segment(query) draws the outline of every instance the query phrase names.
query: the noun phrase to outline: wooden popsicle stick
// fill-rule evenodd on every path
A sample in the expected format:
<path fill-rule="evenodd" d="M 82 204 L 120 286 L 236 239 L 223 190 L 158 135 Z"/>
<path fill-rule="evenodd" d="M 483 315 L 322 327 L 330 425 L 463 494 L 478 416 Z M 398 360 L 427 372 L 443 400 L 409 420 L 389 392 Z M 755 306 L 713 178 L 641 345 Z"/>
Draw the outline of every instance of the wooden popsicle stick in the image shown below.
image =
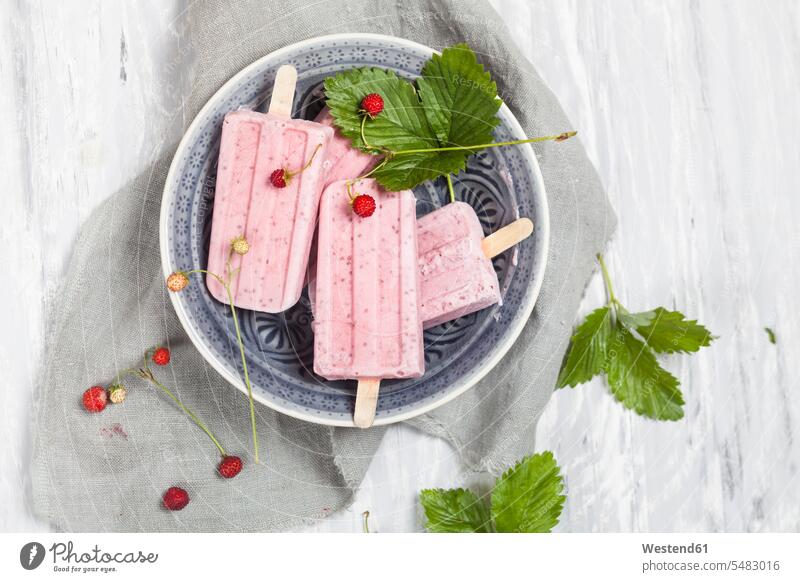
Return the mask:
<path fill-rule="evenodd" d="M 528 218 L 520 218 L 484 238 L 481 244 L 485 256 L 490 259 L 496 256 L 522 241 L 532 234 L 534 226 L 532 221 Z"/>
<path fill-rule="evenodd" d="M 291 118 L 292 108 L 297 78 L 297 71 L 292 65 L 283 65 L 277 71 L 270 102 L 268 112 L 275 115 Z"/>
<path fill-rule="evenodd" d="M 354 423 L 356 427 L 363 428 L 368 428 L 372 426 L 375 417 L 380 383 L 380 378 L 363 378 L 358 381 L 354 417 Z"/>

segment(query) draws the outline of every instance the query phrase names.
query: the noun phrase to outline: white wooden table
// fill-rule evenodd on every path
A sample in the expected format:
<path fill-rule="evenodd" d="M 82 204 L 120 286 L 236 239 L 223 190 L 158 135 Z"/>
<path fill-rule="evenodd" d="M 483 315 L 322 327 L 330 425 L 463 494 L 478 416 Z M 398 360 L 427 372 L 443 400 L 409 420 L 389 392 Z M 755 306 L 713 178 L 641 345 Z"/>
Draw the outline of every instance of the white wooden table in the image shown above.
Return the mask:
<path fill-rule="evenodd" d="M 553 449 L 566 475 L 569 497 L 559 531 L 800 531 L 800 404 L 797 363 L 800 359 L 797 291 L 800 286 L 800 60 L 800 2 L 608 0 L 590 2 L 495 0 L 518 42 L 562 101 L 598 169 L 619 216 L 619 229 L 607 254 L 619 296 L 630 308 L 676 307 L 706 323 L 720 338 L 697 356 L 667 358 L 667 366 L 681 378 L 687 402 L 684 421 L 658 424 L 633 415 L 614 402 L 601 381 L 555 394 L 539 425 L 536 449 Z M 192 55 L 176 23 L 184 2 L 19 2 L 0 1 L 0 175 L 3 181 L 0 245 L 2 325 L 0 329 L 0 468 L 0 530 L 48 530 L 31 514 L 26 496 L 31 397 L 42 357 L 46 314 L 78 228 L 91 210 L 152 158 L 155 144 L 177 140 L 189 120 L 173 114 L 192 77 L 174 64 Z M 465 474 L 447 444 L 404 427 L 392 427 L 351 509 L 314 527 L 319 531 L 359 531 L 361 511 L 370 510 L 373 528 L 383 532 L 420 530 L 421 523 L 416 494 L 421 487 L 471 484 L 481 477 Z M 598 307 L 604 296 L 598 276 L 588 290 L 582 312 Z M 778 345 L 769 344 L 764 326 L 776 329 Z"/>

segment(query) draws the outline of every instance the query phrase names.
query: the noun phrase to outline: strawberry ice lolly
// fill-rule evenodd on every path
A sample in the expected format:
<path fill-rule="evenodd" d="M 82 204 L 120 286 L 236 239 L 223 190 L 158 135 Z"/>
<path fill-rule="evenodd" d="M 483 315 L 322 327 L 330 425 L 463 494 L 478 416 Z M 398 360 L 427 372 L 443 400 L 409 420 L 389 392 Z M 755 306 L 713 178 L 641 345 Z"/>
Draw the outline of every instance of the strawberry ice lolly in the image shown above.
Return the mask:
<path fill-rule="evenodd" d="M 316 122 L 334 129 L 335 134 L 327 150 L 326 160 L 324 164 L 326 171 L 325 186 L 340 180 L 353 180 L 359 177 L 374 167 L 380 157 L 367 154 L 352 146 L 350 140 L 342 135 L 335 127 L 329 110 L 326 106 L 315 119 Z"/>
<path fill-rule="evenodd" d="M 534 225 L 528 218 L 522 218 L 502 228 L 485 238 L 478 218 L 471 206 L 463 202 L 453 202 L 420 218 L 418 224 L 419 267 L 421 282 L 420 309 L 425 329 L 450 321 L 501 302 L 498 279 L 490 259 L 516 244 L 531 234 Z"/>
<path fill-rule="evenodd" d="M 380 158 L 363 152 L 352 146 L 350 140 L 342 135 L 334 125 L 334 120 L 329 110 L 326 106 L 315 118 L 316 122 L 334 129 L 334 135 L 327 149 L 327 153 L 323 168 L 325 175 L 324 186 L 328 186 L 334 182 L 342 180 L 353 180 L 361 176 L 374 167 Z M 307 280 L 310 300 L 314 302 L 314 292 L 316 264 L 316 258 L 315 245 L 313 245 L 308 267 Z"/>
<path fill-rule="evenodd" d="M 529 236 L 533 228 L 532 222 L 526 218 L 520 218 L 485 238 L 479 221 L 472 207 L 464 202 L 453 202 L 420 218 L 417 222 L 418 263 L 420 274 L 420 311 L 425 330 L 502 302 L 498 281 L 491 259 Z M 315 310 L 316 298 L 315 277 L 312 271 L 309 281 L 309 298 L 313 314 Z"/>
<path fill-rule="evenodd" d="M 498 280 L 491 261 L 484 254 L 481 246 L 483 231 L 477 216 L 470 205 L 457 201 L 446 205 L 422 217 L 418 222 L 419 267 L 422 281 L 420 309 L 426 329 L 485 308 L 501 301 Z"/>
<path fill-rule="evenodd" d="M 351 206 L 346 181 L 335 182 L 325 189 L 320 206 L 316 281 L 315 338 L 314 370 L 327 379 L 358 379 L 359 383 L 354 418 L 357 427 L 371 426 L 374 416 L 380 379 L 419 377 L 424 371 L 422 324 L 419 309 L 419 273 L 417 263 L 416 202 L 412 191 L 393 193 L 383 191 L 374 179 L 356 181 L 354 192 L 371 195 L 377 204 L 374 213 L 367 217 L 356 216 Z"/>
<path fill-rule="evenodd" d="M 287 65 L 278 69 L 268 113 L 264 114 L 252 111 L 237 111 L 227 114 L 223 123 L 207 270 L 226 278 L 230 275 L 233 303 L 238 307 L 273 313 L 284 311 L 298 301 L 303 286 L 324 178 L 323 164 L 333 132 L 332 128 L 314 122 L 290 119 L 297 74 L 293 67 Z M 226 290 L 213 276 L 207 276 L 207 285 L 212 295 L 221 302 L 228 303 Z M 232 241 L 241 237 L 249 242 L 249 251 L 243 255 L 232 252 Z M 282 169 L 285 173 L 285 187 L 278 187 L 272 179 L 273 172 Z"/>

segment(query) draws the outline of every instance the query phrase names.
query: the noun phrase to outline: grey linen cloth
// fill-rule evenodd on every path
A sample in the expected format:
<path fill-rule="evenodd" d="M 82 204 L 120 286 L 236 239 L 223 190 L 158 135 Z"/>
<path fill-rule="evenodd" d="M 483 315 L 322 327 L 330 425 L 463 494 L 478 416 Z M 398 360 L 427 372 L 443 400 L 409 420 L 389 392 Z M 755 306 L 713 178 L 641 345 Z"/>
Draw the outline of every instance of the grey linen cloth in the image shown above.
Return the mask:
<path fill-rule="evenodd" d="M 385 431 L 325 427 L 299 421 L 257 404 L 258 430 L 264 459 L 260 465 L 253 464 L 246 396 L 228 385 L 194 349 L 171 307 L 160 268 L 158 230 L 161 193 L 174 146 L 134 181 L 103 204 L 83 226 L 52 318 L 46 366 L 38 391 L 33 440 L 32 493 L 35 510 L 63 531 L 260 531 L 295 529 L 347 506 L 364 475 Z M 484 380 L 456 400 L 407 424 L 449 440 L 468 468 L 497 472 L 534 450 L 535 425 L 552 392 L 580 299 L 594 267 L 594 258 L 614 229 L 615 220 L 594 169 L 577 139 L 536 147 L 549 197 L 551 217 L 551 243 L 546 276 L 535 310 L 515 346 Z M 407 38 L 437 49 L 467 41 L 496 78 L 501 95 L 531 137 L 572 128 L 557 101 L 513 42 L 501 19 L 484 0 L 322 1 L 209 0 L 190 4 L 186 25 L 197 60 L 195 87 L 185 101 L 190 119 L 228 78 L 263 55 L 299 40 L 336 32 L 377 32 Z M 145 348 L 163 343 L 172 350 L 172 364 L 157 371 L 167 385 L 210 426 L 227 448 L 245 458 L 246 468 L 236 479 L 224 480 L 214 474 L 219 455 L 206 436 L 155 388 L 137 379 L 127 382 L 131 393 L 123 406 L 110 406 L 102 414 L 90 415 L 81 408 L 80 395 L 89 385 L 111 382 L 118 370 L 137 364 Z M 161 509 L 161 494 L 172 484 L 188 489 L 193 502 L 180 513 Z"/>

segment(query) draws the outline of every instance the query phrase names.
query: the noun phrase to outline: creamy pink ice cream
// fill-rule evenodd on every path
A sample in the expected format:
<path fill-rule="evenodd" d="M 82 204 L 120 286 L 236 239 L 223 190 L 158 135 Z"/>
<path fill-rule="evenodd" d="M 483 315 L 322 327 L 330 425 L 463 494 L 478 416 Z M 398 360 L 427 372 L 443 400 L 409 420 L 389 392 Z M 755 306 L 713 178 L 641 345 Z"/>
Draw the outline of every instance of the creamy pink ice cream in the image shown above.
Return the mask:
<path fill-rule="evenodd" d="M 498 280 L 490 259 L 485 256 L 481 244 L 484 237 L 482 227 L 472 207 L 464 202 L 453 202 L 419 219 L 417 229 L 421 291 L 420 311 L 426 329 L 485 308 L 501 301 Z"/>
<path fill-rule="evenodd" d="M 356 183 L 354 189 L 359 194 L 370 194 L 378 205 L 372 217 L 359 217 L 352 210 L 344 181 L 336 182 L 325 188 L 320 205 L 316 289 L 314 370 L 326 379 L 390 378 L 419 377 L 424 371 L 422 328 L 419 309 L 419 273 L 417 263 L 416 202 L 412 191 L 393 193 L 383 191 L 375 180 L 365 179 Z"/>
<path fill-rule="evenodd" d="M 490 259 L 485 256 L 481 244 L 484 238 L 481 225 L 472 207 L 464 202 L 453 202 L 417 220 L 420 280 L 420 311 L 425 329 L 447 322 L 502 302 L 498 280 Z M 316 300 L 315 273 L 312 267 L 309 279 L 309 298 L 313 314 Z"/>
<path fill-rule="evenodd" d="M 334 129 L 335 133 L 327 152 L 327 158 L 324 165 L 326 173 L 325 186 L 340 180 L 356 179 L 365 173 L 377 163 L 380 157 L 367 154 L 351 146 L 351 141 L 340 133 L 333 123 L 333 118 L 326 106 L 316 118 L 316 122 Z"/>
<path fill-rule="evenodd" d="M 208 270 L 225 278 L 231 269 L 234 273 L 231 283 L 233 302 L 237 307 L 273 313 L 284 311 L 296 303 L 302 291 L 324 178 L 323 167 L 333 129 L 314 122 L 289 119 L 283 116 L 241 110 L 227 114 L 224 121 L 219 155 L 208 264 Z M 270 174 L 279 167 L 294 172 L 303 167 L 320 146 L 308 168 L 290 179 L 285 188 L 277 188 L 270 183 Z M 219 282 L 209 275 L 206 282 L 211 293 L 219 302 L 228 303 L 226 292 Z M 230 253 L 231 240 L 244 235 L 251 249 L 243 256 Z"/>

